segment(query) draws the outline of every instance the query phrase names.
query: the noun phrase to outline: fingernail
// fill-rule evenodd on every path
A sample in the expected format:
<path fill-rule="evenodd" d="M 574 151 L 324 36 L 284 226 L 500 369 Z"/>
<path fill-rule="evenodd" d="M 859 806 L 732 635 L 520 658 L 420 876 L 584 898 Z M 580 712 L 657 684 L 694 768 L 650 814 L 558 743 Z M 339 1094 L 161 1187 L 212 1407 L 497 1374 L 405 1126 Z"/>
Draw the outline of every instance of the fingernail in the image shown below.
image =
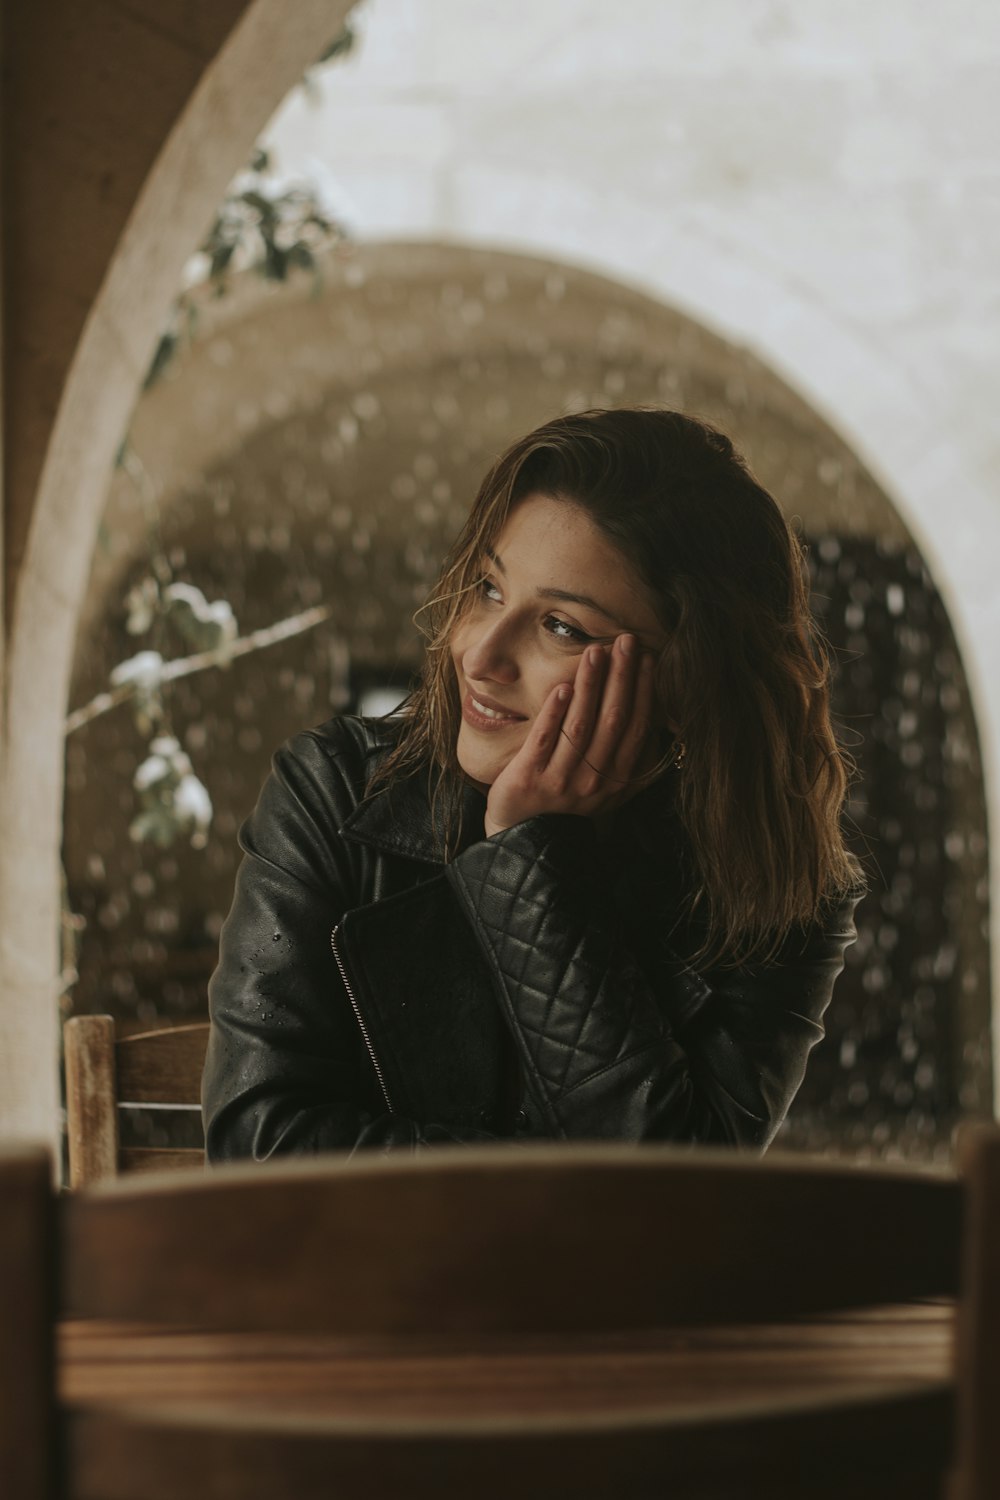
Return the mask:
<path fill-rule="evenodd" d="M 556 691 L 557 701 L 562 702 L 567 702 L 571 695 L 571 687 L 567 684 L 563 684 L 558 687 Z"/>
<path fill-rule="evenodd" d="M 588 661 L 591 666 L 596 666 L 600 664 L 603 658 L 603 652 L 601 647 L 597 646 L 589 647 L 587 654 Z"/>
<path fill-rule="evenodd" d="M 634 635 L 625 633 L 618 637 L 620 648 L 623 655 L 630 658 L 634 653 L 636 644 L 636 639 Z"/>

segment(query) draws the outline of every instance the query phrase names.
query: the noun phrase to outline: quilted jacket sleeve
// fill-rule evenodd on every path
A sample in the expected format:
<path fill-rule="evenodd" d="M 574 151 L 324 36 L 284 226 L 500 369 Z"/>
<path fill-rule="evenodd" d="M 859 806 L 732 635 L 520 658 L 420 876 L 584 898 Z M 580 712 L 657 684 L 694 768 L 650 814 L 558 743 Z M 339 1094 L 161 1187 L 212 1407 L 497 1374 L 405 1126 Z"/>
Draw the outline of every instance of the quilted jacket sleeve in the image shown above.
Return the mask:
<path fill-rule="evenodd" d="M 207 1155 L 210 1161 L 369 1147 L 411 1151 L 431 1143 L 484 1138 L 473 1130 L 458 1136 L 451 1129 L 386 1114 L 371 1093 L 371 1069 L 329 945 L 331 928 L 358 898 L 357 853 L 338 834 L 338 824 L 356 799 L 358 774 L 307 732 L 277 752 L 256 808 L 239 833 L 244 857 L 238 873 L 233 904 L 222 933 L 219 964 L 209 986 L 211 1031 L 202 1089 Z"/>
<path fill-rule="evenodd" d="M 777 962 L 753 973 L 733 968 L 697 974 L 654 937 L 641 962 L 602 880 L 594 825 L 584 818 L 546 814 L 518 824 L 465 850 L 447 869 L 489 962 L 521 1059 L 527 1090 L 544 1132 L 558 1137 L 729 1143 L 762 1151 L 772 1139 L 801 1083 L 810 1049 L 823 1035 L 821 1019 L 854 932 L 855 895 L 834 906 L 823 925 L 790 937 Z"/>

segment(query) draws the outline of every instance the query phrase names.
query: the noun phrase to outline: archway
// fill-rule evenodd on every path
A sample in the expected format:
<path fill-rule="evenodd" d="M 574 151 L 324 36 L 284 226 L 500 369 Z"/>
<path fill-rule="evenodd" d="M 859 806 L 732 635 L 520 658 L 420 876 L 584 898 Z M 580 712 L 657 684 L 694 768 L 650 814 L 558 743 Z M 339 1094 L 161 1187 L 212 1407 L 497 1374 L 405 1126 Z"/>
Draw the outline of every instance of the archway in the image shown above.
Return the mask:
<path fill-rule="evenodd" d="M 185 263 L 230 180 L 273 109 L 341 27 L 349 0 L 306 0 L 290 9 L 274 0 L 232 0 L 201 17 L 184 4 L 160 6 L 148 18 L 113 6 L 19 6 L 5 20 L 4 132 L 7 143 L 4 191 L 5 256 L 4 525 L 7 568 L 3 746 L 0 773 L 0 980 L 5 1043 L 0 1052 L 0 1098 L 5 1132 L 56 1142 L 58 1134 L 57 1006 L 60 835 L 63 769 L 62 724 L 78 614 L 109 469 Z M 82 141 L 87 145 L 72 191 L 73 248 L 49 229 L 52 201 L 66 203 L 66 161 L 77 161 Z"/>
<path fill-rule="evenodd" d="M 959 1111 L 990 1108 L 988 943 L 978 924 L 986 912 L 982 786 L 967 684 L 944 607 L 921 556 L 892 504 L 847 445 L 763 363 L 671 308 L 612 281 L 547 260 L 455 244 L 370 245 L 324 267 L 324 296 L 315 301 L 309 283 L 273 288 L 248 277 L 227 300 L 202 304 L 198 340 L 136 407 L 129 442 L 156 492 L 157 569 L 233 604 L 243 633 L 323 602 L 333 614 L 316 632 L 178 686 L 170 721 L 217 809 L 208 848 L 191 849 L 181 837 L 162 850 L 131 842 L 132 775 L 148 750 L 127 709 L 95 721 L 69 743 L 65 851 L 71 901 L 85 919 L 74 1008 L 113 1011 L 124 1026 L 200 1017 L 238 858 L 235 836 L 281 740 L 393 679 L 401 692 L 420 652 L 411 620 L 491 458 L 514 437 L 562 408 L 659 401 L 712 417 L 736 435 L 763 481 L 780 497 L 810 544 L 817 606 L 840 663 L 835 706 L 864 773 L 850 808 L 873 886 L 859 914 L 859 936 L 784 1139 L 799 1146 L 924 1155 L 945 1152 Z M 116 475 L 81 621 L 73 705 L 104 688 L 110 668 L 146 643 L 125 631 L 126 597 L 150 570 L 146 508 L 128 475 Z M 158 645 L 178 649 L 168 629 Z"/>

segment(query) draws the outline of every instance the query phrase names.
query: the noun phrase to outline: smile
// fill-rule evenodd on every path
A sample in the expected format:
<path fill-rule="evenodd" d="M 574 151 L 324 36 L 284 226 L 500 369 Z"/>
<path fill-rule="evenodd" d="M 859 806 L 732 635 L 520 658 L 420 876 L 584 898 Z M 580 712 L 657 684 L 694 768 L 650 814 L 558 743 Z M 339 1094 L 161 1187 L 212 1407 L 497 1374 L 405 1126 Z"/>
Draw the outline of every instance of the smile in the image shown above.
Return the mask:
<path fill-rule="evenodd" d="M 465 722 L 476 728 L 493 730 L 525 722 L 525 716 L 491 706 L 474 697 L 471 693 L 467 693 L 462 704 L 462 712 Z"/>
<path fill-rule="evenodd" d="M 471 702 L 474 709 L 492 719 L 499 719 L 517 717 L 506 711 L 500 711 L 487 707 L 472 695 Z"/>

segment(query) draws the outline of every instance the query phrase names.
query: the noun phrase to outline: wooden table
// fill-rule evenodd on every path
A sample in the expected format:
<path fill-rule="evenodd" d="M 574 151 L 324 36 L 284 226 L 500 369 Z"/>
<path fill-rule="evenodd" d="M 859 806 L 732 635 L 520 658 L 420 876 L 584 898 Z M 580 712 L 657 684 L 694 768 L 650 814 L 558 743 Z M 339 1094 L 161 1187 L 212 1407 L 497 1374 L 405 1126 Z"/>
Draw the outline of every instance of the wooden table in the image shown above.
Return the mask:
<path fill-rule="evenodd" d="M 660 1408 L 704 1410 L 706 1404 L 772 1403 L 922 1384 L 929 1390 L 951 1381 L 953 1309 L 949 1302 L 928 1302 L 784 1324 L 752 1325 L 651 1333 L 512 1347 L 497 1343 L 487 1350 L 356 1347 L 328 1338 L 233 1334 L 201 1335 L 100 1323 L 70 1322 L 61 1328 L 59 1344 L 60 1398 L 71 1406 L 210 1403 L 354 1418 L 524 1416 Z"/>

